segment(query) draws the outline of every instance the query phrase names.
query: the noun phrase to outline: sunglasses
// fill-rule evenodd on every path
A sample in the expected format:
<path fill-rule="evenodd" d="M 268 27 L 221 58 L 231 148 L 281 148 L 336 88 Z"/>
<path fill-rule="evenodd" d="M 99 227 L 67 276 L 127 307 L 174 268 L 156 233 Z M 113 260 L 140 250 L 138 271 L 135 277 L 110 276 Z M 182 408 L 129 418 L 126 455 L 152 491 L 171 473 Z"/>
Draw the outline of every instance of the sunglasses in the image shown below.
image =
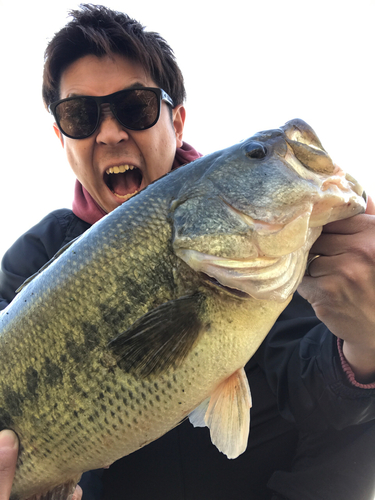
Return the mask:
<path fill-rule="evenodd" d="M 174 108 L 174 102 L 166 92 L 160 88 L 146 87 L 138 87 L 119 91 L 109 95 L 97 97 L 93 96 L 83 96 L 69 97 L 55 102 L 49 105 L 48 109 L 52 113 L 61 132 L 66 136 L 73 139 L 83 139 L 88 137 L 94 133 L 100 124 L 101 110 L 101 104 L 109 104 L 111 111 L 119 123 L 124 127 L 131 130 L 145 130 L 154 126 L 160 117 L 161 101 L 164 100 Z"/>

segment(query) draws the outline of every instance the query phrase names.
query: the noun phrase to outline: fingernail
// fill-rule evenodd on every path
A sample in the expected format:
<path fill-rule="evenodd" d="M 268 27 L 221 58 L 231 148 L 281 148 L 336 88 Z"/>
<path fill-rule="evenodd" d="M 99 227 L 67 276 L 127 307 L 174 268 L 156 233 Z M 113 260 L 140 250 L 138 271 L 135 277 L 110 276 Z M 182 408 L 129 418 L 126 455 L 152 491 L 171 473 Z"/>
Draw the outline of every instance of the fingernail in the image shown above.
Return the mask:
<path fill-rule="evenodd" d="M 7 429 L 0 432 L 0 447 L 3 448 L 17 448 L 18 446 L 18 439 L 16 435 L 13 431 Z"/>

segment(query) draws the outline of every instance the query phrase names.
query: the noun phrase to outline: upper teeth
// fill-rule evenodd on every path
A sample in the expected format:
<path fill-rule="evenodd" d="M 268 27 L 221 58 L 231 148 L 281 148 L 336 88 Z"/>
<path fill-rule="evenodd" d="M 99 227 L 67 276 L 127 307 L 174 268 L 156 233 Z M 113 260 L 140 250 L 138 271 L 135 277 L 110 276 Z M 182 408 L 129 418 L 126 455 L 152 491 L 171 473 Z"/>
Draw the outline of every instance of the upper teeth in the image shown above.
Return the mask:
<path fill-rule="evenodd" d="M 132 165 L 124 164 L 125 165 L 116 166 L 108 168 L 106 171 L 107 174 L 114 174 L 123 173 L 128 170 L 132 170 L 137 167 Z"/>

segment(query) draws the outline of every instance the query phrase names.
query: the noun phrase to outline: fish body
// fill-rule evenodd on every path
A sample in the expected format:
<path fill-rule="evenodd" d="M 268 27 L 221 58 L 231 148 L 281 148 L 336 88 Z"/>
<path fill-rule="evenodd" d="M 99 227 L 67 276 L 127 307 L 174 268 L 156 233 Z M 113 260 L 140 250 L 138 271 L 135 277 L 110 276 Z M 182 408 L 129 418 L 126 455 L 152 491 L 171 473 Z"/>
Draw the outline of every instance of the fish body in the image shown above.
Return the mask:
<path fill-rule="evenodd" d="M 98 222 L 26 284 L 0 317 L 0 428 L 14 429 L 20 440 L 20 451 L 11 500 L 23 500 L 39 494 L 62 500 L 83 471 L 104 467 L 160 437 L 189 416 L 194 425 L 208 425 L 215 445 L 232 459 L 246 449 L 249 427 L 250 393 L 243 367 L 255 352 L 282 311 L 286 307 L 303 276 L 309 249 L 320 233 L 323 224 L 363 212 L 365 207 L 361 186 L 334 165 L 310 127 L 301 120 L 294 120 L 279 129 L 262 132 L 232 147 L 204 157 L 163 177 Z"/>

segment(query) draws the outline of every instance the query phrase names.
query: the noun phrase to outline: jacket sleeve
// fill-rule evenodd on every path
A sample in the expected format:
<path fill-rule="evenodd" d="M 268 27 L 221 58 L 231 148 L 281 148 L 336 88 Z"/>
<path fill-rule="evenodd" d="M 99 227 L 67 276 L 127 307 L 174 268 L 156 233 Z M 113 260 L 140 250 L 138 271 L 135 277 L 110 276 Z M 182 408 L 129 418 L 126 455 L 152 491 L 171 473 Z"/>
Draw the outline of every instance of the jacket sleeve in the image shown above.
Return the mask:
<path fill-rule="evenodd" d="M 257 360 L 264 372 L 268 382 L 277 399 L 279 409 L 284 418 L 295 423 L 301 431 L 320 432 L 330 429 L 340 430 L 350 426 L 368 422 L 375 419 L 375 390 L 372 386 L 360 388 L 350 383 L 342 367 L 338 350 L 336 337 L 317 319 L 311 306 L 300 296 L 296 293 L 291 303 L 282 314 L 257 353 Z"/>
<path fill-rule="evenodd" d="M 14 298 L 15 292 L 24 281 L 39 270 L 43 265 L 47 263 L 64 244 L 76 236 L 70 229 L 72 222 L 72 212 L 66 209 L 62 209 L 51 213 L 25 233 L 16 241 L 4 255 L 1 263 L 0 276 L 0 310 L 4 309 Z"/>

